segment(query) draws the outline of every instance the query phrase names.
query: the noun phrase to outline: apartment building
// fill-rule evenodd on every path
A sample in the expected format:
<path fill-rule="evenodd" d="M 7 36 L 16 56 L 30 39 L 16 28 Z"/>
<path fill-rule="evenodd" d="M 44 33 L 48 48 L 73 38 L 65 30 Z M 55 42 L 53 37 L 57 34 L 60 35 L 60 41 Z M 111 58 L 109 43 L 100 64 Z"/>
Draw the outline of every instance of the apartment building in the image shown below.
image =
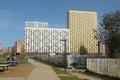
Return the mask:
<path fill-rule="evenodd" d="M 98 52 L 98 48 L 97 43 L 98 45 L 98 40 L 94 37 L 97 36 L 97 13 L 95 12 L 81 11 L 73 10 L 69 10 L 67 14 L 67 24 L 68 24 L 67 26 L 69 30 L 69 51 L 71 54 L 74 53 L 79 53 L 80 49 L 81 46 L 83 45 L 86 49 L 88 52 L 89 53 L 96 53 Z"/>
<path fill-rule="evenodd" d="M 68 48 L 68 40 L 69 42 L 68 38 L 68 34 L 69 30 L 67 29 L 52 28 L 48 28 L 48 24 L 47 26 L 46 24 L 46 22 L 42 22 L 40 26 L 40 22 L 38 22 L 39 24 L 39 26 L 35 27 L 28 26 L 28 23 L 25 23 L 25 46 L 26 52 L 33 53 L 44 53 L 42 54 L 51 53 L 49 54 L 56 53 L 63 53 L 65 49 L 64 50 L 64 46 L 65 46 L 63 41 L 60 40 L 66 39 L 67 42 L 66 43 L 67 47 L 66 48 L 67 53 L 69 51 Z M 41 25 L 46 25 L 46 26 L 45 27 Z"/>

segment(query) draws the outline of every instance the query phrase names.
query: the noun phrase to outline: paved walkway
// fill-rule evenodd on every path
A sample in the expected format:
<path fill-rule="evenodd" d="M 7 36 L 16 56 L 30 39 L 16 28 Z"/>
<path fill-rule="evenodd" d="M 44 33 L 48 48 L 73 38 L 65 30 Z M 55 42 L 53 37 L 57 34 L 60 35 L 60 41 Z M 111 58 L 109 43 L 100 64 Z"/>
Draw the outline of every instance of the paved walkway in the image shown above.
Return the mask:
<path fill-rule="evenodd" d="M 53 68 L 49 66 L 35 61 L 31 59 L 29 61 L 30 63 L 35 65 L 35 68 L 32 72 L 28 77 L 26 80 L 60 80 L 60 79 L 56 73 L 51 69 Z"/>

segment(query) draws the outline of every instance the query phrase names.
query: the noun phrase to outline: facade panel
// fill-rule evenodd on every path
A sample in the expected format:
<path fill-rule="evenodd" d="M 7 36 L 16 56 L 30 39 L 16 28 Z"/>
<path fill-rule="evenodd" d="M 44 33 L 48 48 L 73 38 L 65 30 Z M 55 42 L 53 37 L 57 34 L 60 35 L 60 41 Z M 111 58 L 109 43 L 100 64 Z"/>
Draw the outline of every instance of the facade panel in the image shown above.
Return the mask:
<path fill-rule="evenodd" d="M 47 28 L 36 28 L 25 26 L 25 46 L 26 52 L 35 53 L 45 53 L 43 54 L 50 53 L 62 53 L 64 52 L 64 48 L 65 46 L 63 41 L 60 40 L 65 39 L 67 40 L 66 45 L 67 46 L 66 49 L 67 53 L 69 51 L 68 48 L 68 34 L 69 30 L 67 29 L 63 29 Z"/>
<path fill-rule="evenodd" d="M 48 23 L 47 22 L 43 22 L 33 21 L 26 21 L 25 23 L 25 27 L 34 28 L 48 28 Z"/>
<path fill-rule="evenodd" d="M 99 41 L 94 37 L 96 36 L 97 26 L 97 14 L 96 12 L 92 12 L 80 11 L 79 11 L 72 10 L 68 11 L 68 22 L 69 36 L 70 34 L 69 39 L 69 47 L 70 53 L 79 53 L 80 49 L 80 48 L 83 44 L 84 46 L 88 52 L 89 53 L 97 53 L 98 51 L 97 42 Z"/>

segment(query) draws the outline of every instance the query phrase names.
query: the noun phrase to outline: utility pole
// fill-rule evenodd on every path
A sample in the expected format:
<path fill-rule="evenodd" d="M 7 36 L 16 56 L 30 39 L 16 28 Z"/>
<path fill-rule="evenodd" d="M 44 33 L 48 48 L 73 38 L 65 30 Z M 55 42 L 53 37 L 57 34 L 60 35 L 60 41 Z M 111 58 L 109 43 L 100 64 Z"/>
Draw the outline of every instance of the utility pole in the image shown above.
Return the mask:
<path fill-rule="evenodd" d="M 65 72 L 67 68 L 67 58 L 66 54 L 67 56 L 66 51 L 66 39 L 63 39 L 59 41 L 64 41 L 64 52 L 63 56 L 64 66 Z"/>
<path fill-rule="evenodd" d="M 100 55 L 100 42 L 98 42 L 98 58 Z"/>

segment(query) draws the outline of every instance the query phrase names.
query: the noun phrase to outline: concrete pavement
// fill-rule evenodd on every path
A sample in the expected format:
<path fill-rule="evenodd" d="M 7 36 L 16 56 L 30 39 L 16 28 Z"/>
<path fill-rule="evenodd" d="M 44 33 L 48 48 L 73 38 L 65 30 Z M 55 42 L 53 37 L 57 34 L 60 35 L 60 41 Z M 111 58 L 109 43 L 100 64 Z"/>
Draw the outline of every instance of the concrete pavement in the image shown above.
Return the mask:
<path fill-rule="evenodd" d="M 34 65 L 35 65 L 35 68 L 32 72 L 27 78 L 26 80 L 60 80 L 60 79 L 57 74 L 53 71 L 52 67 L 45 64 L 40 63 L 33 60 L 34 59 L 29 59 L 29 62 Z"/>

